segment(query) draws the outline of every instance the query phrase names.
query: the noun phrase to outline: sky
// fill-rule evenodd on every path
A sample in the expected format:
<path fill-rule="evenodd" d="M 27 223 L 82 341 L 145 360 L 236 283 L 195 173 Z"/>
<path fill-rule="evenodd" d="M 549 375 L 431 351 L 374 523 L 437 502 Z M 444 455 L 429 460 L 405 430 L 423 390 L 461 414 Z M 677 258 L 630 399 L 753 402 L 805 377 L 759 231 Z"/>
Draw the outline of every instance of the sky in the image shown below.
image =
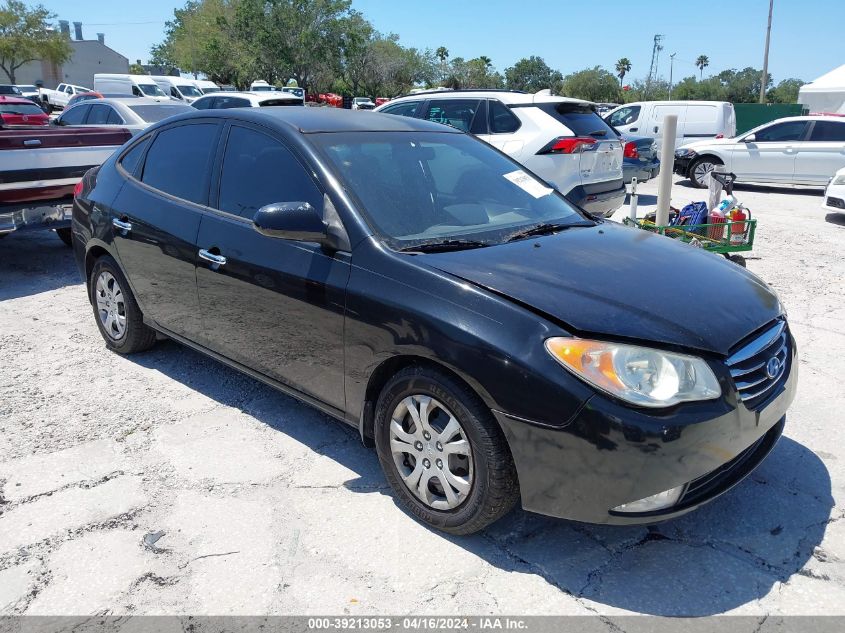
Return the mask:
<path fill-rule="evenodd" d="M 659 59 L 658 74 L 669 80 L 670 54 L 674 53 L 674 82 L 699 72 L 693 62 L 702 53 L 711 59 L 705 75 L 730 68 L 762 67 L 768 0 L 711 0 L 707 3 L 676 0 L 458 0 L 431 2 L 416 0 L 353 0 L 353 7 L 363 13 L 379 31 L 398 34 L 403 45 L 424 49 L 445 46 L 453 57 L 489 56 L 500 73 L 520 58 L 536 54 L 564 74 L 597 65 L 612 71 L 617 59 L 627 56 L 632 63 L 631 80 L 648 75 L 654 34 L 665 35 Z M 793 76 L 808 82 L 845 63 L 845 37 L 842 30 L 842 0 L 775 0 L 768 69 L 776 82 Z M 60 19 L 82 22 L 84 38 L 93 40 L 98 32 L 104 32 L 107 44 L 131 60 L 147 61 L 150 47 L 163 39 L 164 22 L 185 2 L 177 0 L 39 0 Z"/>

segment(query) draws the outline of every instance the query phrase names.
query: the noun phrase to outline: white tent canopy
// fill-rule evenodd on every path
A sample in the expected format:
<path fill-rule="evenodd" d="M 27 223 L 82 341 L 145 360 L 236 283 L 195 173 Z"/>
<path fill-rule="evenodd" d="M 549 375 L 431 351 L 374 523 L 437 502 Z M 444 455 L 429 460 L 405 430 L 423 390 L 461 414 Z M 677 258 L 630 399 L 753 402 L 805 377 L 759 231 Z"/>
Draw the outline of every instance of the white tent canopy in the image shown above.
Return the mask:
<path fill-rule="evenodd" d="M 845 113 L 845 65 L 842 65 L 800 88 L 798 102 L 806 106 L 811 113 Z"/>

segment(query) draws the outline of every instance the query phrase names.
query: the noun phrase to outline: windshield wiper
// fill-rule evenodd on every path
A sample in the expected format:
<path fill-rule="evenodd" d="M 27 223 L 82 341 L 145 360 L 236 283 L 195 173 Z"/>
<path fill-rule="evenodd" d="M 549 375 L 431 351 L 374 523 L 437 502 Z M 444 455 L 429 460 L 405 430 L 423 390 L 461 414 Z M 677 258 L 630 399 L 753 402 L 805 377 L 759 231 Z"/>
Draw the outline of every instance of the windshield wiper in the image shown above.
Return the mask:
<path fill-rule="evenodd" d="M 409 246 L 398 249 L 401 252 L 441 252 L 477 248 L 489 246 L 487 242 L 472 240 L 443 240 L 445 241 L 425 243 Z"/>
<path fill-rule="evenodd" d="M 507 237 L 504 241 L 509 242 L 532 236 L 549 234 L 555 232 L 565 230 L 574 226 L 580 226 L 580 225 L 553 223 L 543 223 L 514 233 Z"/>

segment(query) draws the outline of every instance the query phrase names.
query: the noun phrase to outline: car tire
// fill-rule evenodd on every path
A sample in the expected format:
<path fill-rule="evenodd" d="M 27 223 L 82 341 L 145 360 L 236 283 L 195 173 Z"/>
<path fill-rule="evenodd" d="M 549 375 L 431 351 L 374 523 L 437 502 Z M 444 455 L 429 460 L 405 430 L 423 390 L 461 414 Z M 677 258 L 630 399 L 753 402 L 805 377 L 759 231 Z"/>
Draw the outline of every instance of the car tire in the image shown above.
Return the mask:
<path fill-rule="evenodd" d="M 121 354 L 130 354 L 147 350 L 155 344 L 156 332 L 143 322 L 143 316 L 133 296 L 126 279 L 113 257 L 104 255 L 95 262 L 88 280 L 89 296 L 98 328 L 105 341 L 107 348 Z"/>
<path fill-rule="evenodd" d="M 710 156 L 705 156 L 696 159 L 690 166 L 688 176 L 694 187 L 703 189 L 708 188 L 709 184 L 707 175 L 716 166 L 720 166 L 724 164 L 720 159 Z"/>
<path fill-rule="evenodd" d="M 70 228 L 61 228 L 56 230 L 56 234 L 67 247 L 72 247 L 73 243 L 72 239 L 72 233 Z"/>
<path fill-rule="evenodd" d="M 489 410 L 470 388 L 442 372 L 425 367 L 413 366 L 398 372 L 382 389 L 375 411 L 375 435 L 378 457 L 388 482 L 405 507 L 418 519 L 427 525 L 451 534 L 464 535 L 477 532 L 508 513 L 517 502 L 519 495 L 517 475 L 507 442 Z"/>

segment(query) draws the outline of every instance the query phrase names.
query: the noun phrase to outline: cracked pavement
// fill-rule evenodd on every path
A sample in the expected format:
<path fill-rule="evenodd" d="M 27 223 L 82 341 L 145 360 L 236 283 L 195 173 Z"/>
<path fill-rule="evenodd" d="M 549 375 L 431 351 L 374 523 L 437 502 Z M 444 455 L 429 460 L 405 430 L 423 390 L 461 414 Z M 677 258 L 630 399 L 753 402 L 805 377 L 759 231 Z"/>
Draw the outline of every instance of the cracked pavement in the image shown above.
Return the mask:
<path fill-rule="evenodd" d="M 125 359 L 104 349 L 69 251 L 52 233 L 22 234 L 0 241 L 0 614 L 569 614 L 748 615 L 845 614 L 845 444 L 842 433 L 845 362 L 845 215 L 822 212 L 819 192 L 738 186 L 736 194 L 760 221 L 756 246 L 747 263 L 780 293 L 800 348 L 800 383 L 782 441 L 754 474 L 727 495 L 683 518 L 651 527 L 596 527 L 547 518 L 518 510 L 475 537 L 447 537 L 419 525 L 397 506 L 382 476 L 375 453 L 361 445 L 356 432 L 246 376 L 169 341 L 146 353 Z M 675 207 L 705 196 L 680 183 L 672 189 Z M 641 185 L 640 213 L 654 205 L 657 183 Z"/>

